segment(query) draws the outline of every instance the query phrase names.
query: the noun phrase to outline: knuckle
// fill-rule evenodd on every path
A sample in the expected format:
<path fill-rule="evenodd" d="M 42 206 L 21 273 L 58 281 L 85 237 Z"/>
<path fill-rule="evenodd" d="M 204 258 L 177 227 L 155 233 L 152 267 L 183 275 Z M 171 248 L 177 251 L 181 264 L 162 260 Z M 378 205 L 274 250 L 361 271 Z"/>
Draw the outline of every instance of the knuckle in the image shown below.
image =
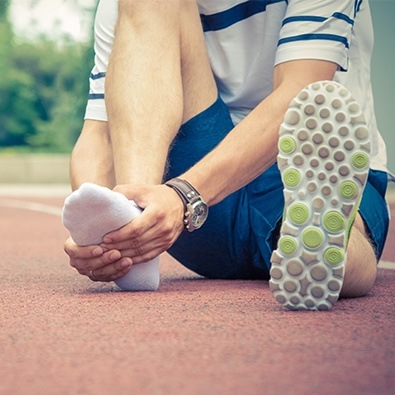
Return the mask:
<path fill-rule="evenodd" d="M 161 221 L 163 221 L 166 217 L 167 213 L 166 212 L 162 210 L 158 210 L 156 214 L 156 218 L 158 222 Z"/>
<path fill-rule="evenodd" d="M 142 250 L 141 246 L 138 246 L 134 248 L 135 254 L 138 256 L 143 256 L 143 248 Z"/>
<path fill-rule="evenodd" d="M 140 242 L 138 239 L 131 239 L 129 243 L 129 248 L 136 249 L 140 248 L 141 243 Z"/>
<path fill-rule="evenodd" d="M 140 237 L 143 232 L 143 228 L 139 225 L 135 227 L 131 229 L 130 229 L 129 233 L 130 237 L 135 238 Z"/>
<path fill-rule="evenodd" d="M 163 230 L 164 232 L 165 237 L 168 238 L 171 234 L 173 231 L 173 226 L 170 224 L 166 224 Z"/>

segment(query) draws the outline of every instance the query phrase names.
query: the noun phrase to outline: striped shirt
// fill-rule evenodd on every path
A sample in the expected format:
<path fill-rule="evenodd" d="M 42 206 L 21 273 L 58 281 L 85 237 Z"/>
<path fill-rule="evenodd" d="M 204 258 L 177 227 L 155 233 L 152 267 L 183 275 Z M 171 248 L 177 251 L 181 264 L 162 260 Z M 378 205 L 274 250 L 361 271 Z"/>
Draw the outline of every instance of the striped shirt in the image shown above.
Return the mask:
<path fill-rule="evenodd" d="M 249 1 L 229 0 L 199 0 L 198 4 L 209 57 L 220 95 L 230 109 L 233 121 L 237 124 L 254 108 L 272 92 L 272 80 L 274 66 L 287 61 L 302 59 L 317 59 L 330 61 L 338 64 L 339 68 L 334 79 L 346 86 L 361 106 L 372 135 L 372 149 L 371 168 L 386 171 L 386 148 L 377 127 L 374 111 L 370 75 L 370 60 L 373 47 L 373 30 L 368 0 L 253 0 Z M 117 0 L 101 0 L 98 6 L 95 22 L 95 63 L 90 78 L 90 91 L 85 118 L 107 121 L 104 96 L 105 76 L 114 36 L 114 29 L 117 18 Z"/>

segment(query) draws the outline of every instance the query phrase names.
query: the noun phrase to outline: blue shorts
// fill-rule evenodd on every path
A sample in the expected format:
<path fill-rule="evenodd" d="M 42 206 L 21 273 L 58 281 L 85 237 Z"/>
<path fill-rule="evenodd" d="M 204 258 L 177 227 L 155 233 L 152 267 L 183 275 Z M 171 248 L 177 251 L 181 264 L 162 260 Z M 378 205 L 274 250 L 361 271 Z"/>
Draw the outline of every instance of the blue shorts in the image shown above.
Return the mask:
<path fill-rule="evenodd" d="M 199 274 L 209 278 L 234 279 L 269 279 L 271 253 L 276 248 L 284 205 L 283 188 L 280 174 L 276 163 L 246 186 L 232 194 L 218 204 L 210 208 L 208 219 L 202 228 L 192 233 L 184 232 L 168 252 L 186 267 Z M 185 123 L 181 128 L 170 150 L 166 180 L 180 175 L 192 166 L 214 148 L 227 134 L 234 127 L 227 107 L 219 97 L 214 104 Z M 364 221 L 376 253 L 377 259 L 381 256 L 386 238 L 389 224 L 389 216 L 386 202 L 384 198 L 387 185 L 387 173 L 370 170 L 368 181 L 364 191 L 359 211 Z"/>

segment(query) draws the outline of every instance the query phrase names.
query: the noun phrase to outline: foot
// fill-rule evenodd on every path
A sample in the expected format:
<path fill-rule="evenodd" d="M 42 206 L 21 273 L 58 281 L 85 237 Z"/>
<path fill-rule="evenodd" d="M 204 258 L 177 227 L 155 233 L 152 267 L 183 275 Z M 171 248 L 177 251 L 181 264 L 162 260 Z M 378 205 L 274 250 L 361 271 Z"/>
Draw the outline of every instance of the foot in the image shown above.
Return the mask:
<path fill-rule="evenodd" d="M 368 175 L 369 167 L 370 135 L 360 108 L 347 89 L 332 80 L 312 84 L 303 89 L 291 103 L 280 130 L 278 163 L 284 186 L 285 209 L 278 247 L 272 254 L 270 288 L 279 303 L 291 309 L 328 310 L 338 299 L 342 286 L 347 256 L 346 251 L 349 235 Z"/>
<path fill-rule="evenodd" d="M 65 200 L 65 204 L 63 210 L 63 222 L 65 226 L 69 231 L 72 238 L 76 244 L 82 246 L 100 244 L 105 234 L 118 229 L 130 222 L 141 213 L 141 209 L 133 202 L 128 200 L 124 195 L 104 187 L 89 183 L 85 183 Z M 122 289 L 129 291 L 152 291 L 157 289 L 159 285 L 159 257 L 147 262 L 133 265 L 128 273 L 114 282 Z"/>

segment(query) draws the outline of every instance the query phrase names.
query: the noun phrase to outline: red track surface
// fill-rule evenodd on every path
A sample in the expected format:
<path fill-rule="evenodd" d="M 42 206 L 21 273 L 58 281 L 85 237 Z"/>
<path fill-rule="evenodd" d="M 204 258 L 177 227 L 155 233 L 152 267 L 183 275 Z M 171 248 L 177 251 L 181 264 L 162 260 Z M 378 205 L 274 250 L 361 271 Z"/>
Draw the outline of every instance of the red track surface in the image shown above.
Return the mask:
<path fill-rule="evenodd" d="M 0 306 L 1 310 L 0 333 L 0 394 L 116 394 L 298 394 L 393 394 L 395 390 L 395 270 L 380 269 L 378 280 L 372 292 L 365 298 L 339 301 L 331 312 L 293 312 L 285 310 L 275 302 L 265 281 L 219 281 L 201 279 L 168 258 L 161 263 L 162 283 L 157 293 L 119 293 L 113 285 L 93 283 L 69 267 L 61 246 L 67 235 L 57 216 L 18 208 L 5 208 L 0 200 L 0 231 L 1 249 Z M 383 259 L 395 262 L 394 240 L 395 230 L 393 222 L 391 234 Z M 18 199 L 39 202 L 61 208 L 63 199 Z"/>

